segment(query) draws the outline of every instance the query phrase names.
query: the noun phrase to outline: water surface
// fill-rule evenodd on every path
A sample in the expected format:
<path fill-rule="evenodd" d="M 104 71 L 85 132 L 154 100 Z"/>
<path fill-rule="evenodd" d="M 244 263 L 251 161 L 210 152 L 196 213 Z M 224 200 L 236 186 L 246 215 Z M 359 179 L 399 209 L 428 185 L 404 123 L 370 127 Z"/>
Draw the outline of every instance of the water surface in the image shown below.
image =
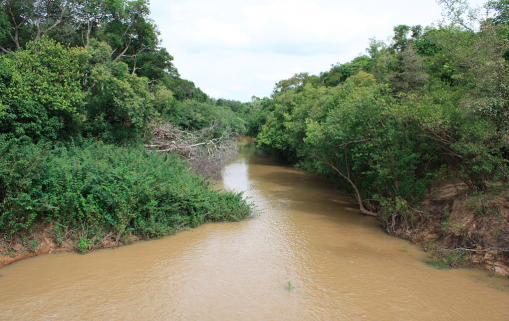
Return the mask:
<path fill-rule="evenodd" d="M 419 248 L 385 234 L 374 219 L 359 215 L 351 201 L 337 193 L 326 181 L 291 168 L 277 165 L 266 157 L 254 154 L 252 146 L 242 147 L 240 157 L 225 169 L 223 183 L 226 188 L 242 191 L 258 206 L 259 214 L 243 222 L 208 224 L 164 238 L 109 250 L 101 250 L 85 255 L 66 253 L 42 256 L 15 263 L 0 270 L 0 320 L 477 320 L 509 320 L 509 283 L 506 279 L 488 277 L 484 271 L 454 270 L 437 270 L 422 263 L 426 256 Z"/>

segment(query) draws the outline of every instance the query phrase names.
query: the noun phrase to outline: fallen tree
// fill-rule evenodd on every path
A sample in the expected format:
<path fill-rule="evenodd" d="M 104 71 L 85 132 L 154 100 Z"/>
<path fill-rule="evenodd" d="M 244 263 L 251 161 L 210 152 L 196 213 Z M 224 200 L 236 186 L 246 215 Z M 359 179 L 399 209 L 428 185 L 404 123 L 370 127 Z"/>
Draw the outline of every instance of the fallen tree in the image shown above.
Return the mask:
<path fill-rule="evenodd" d="M 235 138 L 238 135 L 232 131 L 226 131 L 219 137 L 213 137 L 214 128 L 216 124 L 214 123 L 209 127 L 196 131 L 191 131 L 182 129 L 170 123 L 155 125 L 152 130 L 152 139 L 149 143 L 144 145 L 148 150 L 159 153 L 172 152 L 176 153 L 189 163 L 190 169 L 206 177 L 217 176 L 225 165 L 230 161 L 236 157 L 237 153 Z"/>

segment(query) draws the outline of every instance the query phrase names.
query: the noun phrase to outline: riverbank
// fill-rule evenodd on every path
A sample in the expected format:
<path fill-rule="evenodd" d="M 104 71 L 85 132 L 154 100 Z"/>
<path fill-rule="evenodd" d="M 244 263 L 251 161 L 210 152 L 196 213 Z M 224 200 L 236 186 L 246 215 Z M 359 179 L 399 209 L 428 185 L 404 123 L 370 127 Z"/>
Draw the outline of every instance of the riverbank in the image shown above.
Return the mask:
<path fill-rule="evenodd" d="M 430 253 L 430 264 L 442 268 L 474 267 L 489 270 L 492 274 L 509 276 L 509 257 L 507 250 L 509 242 L 509 192 L 502 189 L 485 194 L 471 193 L 464 184 L 451 181 L 442 181 L 431 189 L 420 207 L 404 213 L 393 214 L 391 218 L 383 222 L 383 226 L 390 235 L 404 239 L 420 245 L 424 250 Z M 94 239 L 85 237 L 76 229 L 63 230 L 58 224 L 39 223 L 30 233 L 19 234 L 9 240 L 0 238 L 0 268 L 17 261 L 39 255 L 66 252 L 86 252 L 130 244 L 139 240 L 139 236 L 129 233 L 121 235 L 104 233 Z M 244 138 L 239 141 L 239 149 L 253 148 L 253 140 Z M 217 191 L 222 189 L 222 184 L 211 186 Z"/>
<path fill-rule="evenodd" d="M 63 233 L 58 229 L 55 229 L 56 224 L 38 224 L 32 233 L 18 234 L 10 240 L 0 238 L 0 268 L 21 260 L 41 255 L 69 252 L 83 253 L 94 251 L 98 249 L 114 248 L 119 246 L 128 245 L 139 240 L 139 237 L 132 235 L 126 235 L 121 239 L 117 239 L 112 235 L 106 235 L 85 249 L 80 247 L 80 238 L 76 231 L 69 230 Z"/>
<path fill-rule="evenodd" d="M 440 271 L 423 263 L 426 253 L 404 240 L 386 235 L 376 219 L 359 215 L 354 203 L 346 196 L 337 192 L 332 183 L 321 177 L 306 174 L 289 166 L 280 166 L 264 155 L 241 156 L 226 168 L 223 177 L 224 189 L 240 191 L 258 207 L 259 213 L 254 218 L 236 222 L 206 224 L 177 233 L 172 236 L 82 255 L 66 253 L 36 257 L 1 269 L 0 286 L 0 319 L 11 320 L 56 319 L 68 320 L 81 319 L 99 320 L 122 319 L 137 319 L 242 320 L 252 318 L 263 320 L 366 320 L 374 318 L 382 320 L 508 320 L 509 278 L 490 278 L 484 271 L 463 269 Z"/>
<path fill-rule="evenodd" d="M 466 267 L 482 268 L 488 270 L 493 275 L 509 276 L 509 191 L 493 187 L 491 191 L 483 194 L 470 192 L 464 183 L 449 181 L 443 181 L 435 185 L 424 199 L 421 206 L 406 213 L 395 214 L 383 224 L 386 231 L 391 235 L 408 240 L 415 244 L 421 245 L 424 250 L 430 253 L 430 264 L 442 268 L 451 267 L 455 268 Z"/>
<path fill-rule="evenodd" d="M 240 193 L 214 189 L 209 181 L 189 169 L 189 165 L 173 153 L 151 153 L 140 147 L 121 147 L 92 141 L 81 144 L 60 144 L 56 146 L 25 144 L 13 140 L 0 142 L 0 201 L 0 266 L 28 257 L 48 253 L 71 251 L 86 253 L 96 249 L 128 244 L 134 240 L 158 238 L 207 222 L 238 221 L 250 216 L 253 210 Z"/>

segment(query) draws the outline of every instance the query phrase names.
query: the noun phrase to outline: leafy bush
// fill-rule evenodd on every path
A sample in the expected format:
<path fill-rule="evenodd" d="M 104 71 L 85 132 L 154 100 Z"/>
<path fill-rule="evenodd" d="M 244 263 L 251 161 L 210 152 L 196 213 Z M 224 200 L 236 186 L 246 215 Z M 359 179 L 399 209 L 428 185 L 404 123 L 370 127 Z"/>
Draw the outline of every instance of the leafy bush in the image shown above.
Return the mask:
<path fill-rule="evenodd" d="M 52 148 L 42 144 L 30 145 L 20 140 L 7 140 L 3 138 L 0 142 L 0 232 L 6 236 L 34 228 L 36 222 L 55 222 L 66 227 L 81 230 L 86 229 L 88 233 L 108 232 L 119 238 L 127 233 L 149 238 L 162 236 L 189 226 L 193 227 L 207 221 L 239 220 L 251 214 L 251 207 L 242 199 L 241 195 L 212 189 L 207 181 L 189 170 L 177 155 L 148 153 L 142 148 L 125 148 L 108 145 L 98 142 L 85 142 L 81 144 L 60 144 Z"/>
<path fill-rule="evenodd" d="M 186 129 L 195 130 L 199 130 L 206 127 L 213 127 L 213 135 L 217 137 L 221 135 L 225 130 L 229 131 L 232 130 L 239 133 L 245 132 L 245 122 L 240 118 L 227 106 L 219 106 L 209 103 L 204 103 L 194 100 L 188 100 L 177 104 L 174 113 L 169 116 L 169 120 L 173 123 Z"/>
<path fill-rule="evenodd" d="M 81 124 L 84 114 L 84 102 L 86 94 L 82 90 L 80 82 L 82 78 L 78 57 L 84 49 L 67 49 L 60 44 L 43 37 L 39 42 L 28 44 L 26 50 L 18 51 L 12 54 L 0 56 L 0 133 L 6 133 L 12 137 L 19 137 L 25 135 L 35 139 L 62 139 L 74 134 Z"/>

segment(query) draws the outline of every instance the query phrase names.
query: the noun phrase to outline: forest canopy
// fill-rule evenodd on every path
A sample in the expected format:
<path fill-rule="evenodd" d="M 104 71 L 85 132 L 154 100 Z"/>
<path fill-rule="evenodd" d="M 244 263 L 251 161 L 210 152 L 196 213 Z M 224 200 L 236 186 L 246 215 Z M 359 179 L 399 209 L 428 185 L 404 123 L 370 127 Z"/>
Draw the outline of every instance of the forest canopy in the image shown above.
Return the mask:
<path fill-rule="evenodd" d="M 263 101 L 265 108 L 257 107 L 259 118 L 249 127 L 256 133 L 259 146 L 280 159 L 328 177 L 339 182 L 344 189 L 355 195 L 362 213 L 375 215 L 381 211 L 400 211 L 409 204 L 415 204 L 426 194 L 432 182 L 449 177 L 457 177 L 472 190 L 482 192 L 508 182 L 509 108 L 508 104 L 509 60 L 509 1 L 488 1 L 482 11 L 471 8 L 464 0 L 440 0 L 447 19 L 441 23 L 428 27 L 401 25 L 395 26 L 391 41 L 387 42 L 371 39 L 365 54 L 355 58 L 350 62 L 334 64 L 330 70 L 314 75 L 300 73 L 277 83 L 270 101 Z M 257 99 L 253 104 L 260 106 L 262 100 Z"/>
<path fill-rule="evenodd" d="M 172 62 L 173 58 L 160 44 L 158 27 L 149 17 L 148 1 L 106 0 L 1 0 L 0 8 L 0 132 L 12 137 L 26 136 L 35 140 L 60 140 L 78 136 L 98 138 L 110 142 L 125 142 L 142 137 L 152 123 L 168 121 L 185 128 L 197 130 L 216 121 L 218 133 L 227 129 L 244 132 L 245 122 L 235 114 L 231 108 L 211 98 L 189 81 L 181 78 Z"/>

